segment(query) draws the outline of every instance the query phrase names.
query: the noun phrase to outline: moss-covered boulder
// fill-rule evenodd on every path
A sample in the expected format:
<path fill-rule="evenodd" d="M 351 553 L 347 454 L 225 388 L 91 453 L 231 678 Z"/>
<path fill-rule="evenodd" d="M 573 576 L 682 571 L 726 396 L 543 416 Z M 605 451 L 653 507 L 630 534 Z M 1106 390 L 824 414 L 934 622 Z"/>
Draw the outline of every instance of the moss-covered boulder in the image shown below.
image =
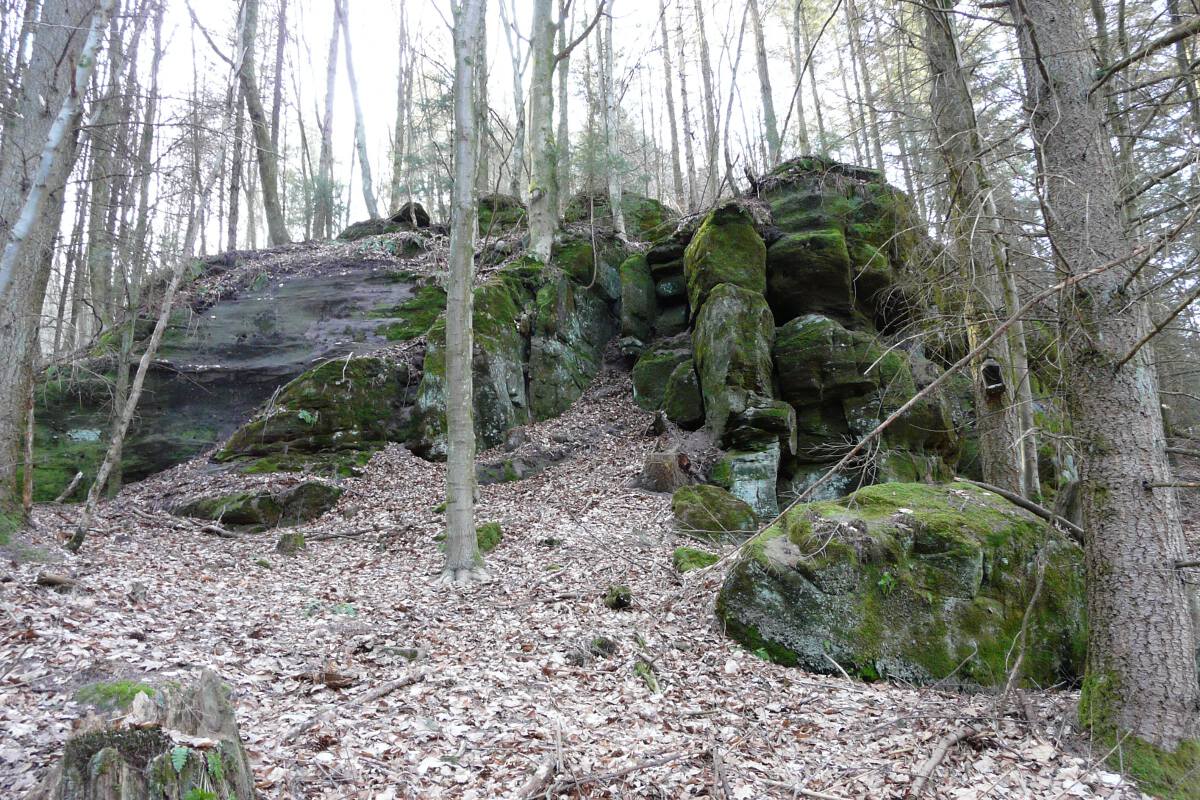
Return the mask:
<path fill-rule="evenodd" d="M 403 441 L 408 431 L 409 374 L 407 365 L 369 356 L 328 361 L 298 377 L 283 388 L 275 399 L 232 435 L 215 457 L 219 461 L 257 459 L 254 471 L 264 471 L 264 465 L 282 468 L 369 452 L 382 447 L 389 441 Z"/>
<path fill-rule="evenodd" d="M 844 234 L 837 227 L 788 234 L 772 243 L 767 252 L 767 296 L 776 319 L 781 322 L 809 313 L 820 313 L 848 319 L 853 316 L 854 305 L 851 261 Z"/>
<path fill-rule="evenodd" d="M 718 555 L 696 548 L 683 546 L 675 549 L 672 555 L 672 565 L 678 574 L 685 574 L 691 571 L 704 568 L 715 564 L 719 559 Z"/>
<path fill-rule="evenodd" d="M 693 333 L 693 352 L 704 400 L 706 425 L 718 439 L 723 435 L 732 415 L 738 414 L 745 410 L 755 396 L 769 398 L 773 396 L 771 348 L 775 333 L 773 318 L 762 293 L 723 282 L 716 286 L 697 315 Z"/>
<path fill-rule="evenodd" d="M 1013 647 L 1038 579 L 1039 560 L 1045 558 L 1044 580 L 1030 620 L 1022 676 L 1031 686 L 1076 681 L 1082 674 L 1086 643 L 1085 602 L 1081 551 L 1039 519 L 991 493 L 968 484 L 938 485 L 892 483 L 866 487 L 840 500 L 799 505 L 749 543 L 728 574 L 717 600 L 717 613 L 729 634 L 752 650 L 764 649 L 776 662 L 818 672 L 835 672 L 837 665 L 864 679 L 892 678 L 921 684 L 942 679 L 985 685 L 1003 684 L 1012 663 Z"/>
<path fill-rule="evenodd" d="M 240 737 L 228 687 L 212 672 L 204 669 L 198 678 L 183 684 L 167 683 L 135 696 L 129 710 L 137 725 L 119 719 L 127 710 L 86 719 L 67 741 L 61 758 L 40 786 L 25 796 L 27 800 L 156 800 L 160 798 L 246 800 L 256 797 L 253 771 Z"/>
<path fill-rule="evenodd" d="M 297 524 L 318 518 L 334 506 L 344 490 L 338 486 L 320 481 L 305 481 L 291 488 L 280 491 L 247 491 L 199 497 L 177 507 L 171 512 L 178 515 L 219 522 L 226 525 L 257 530 Z"/>
<path fill-rule="evenodd" d="M 825 158 L 804 157 L 781 163 L 760 181 L 760 196 L 770 207 L 774 225 L 785 235 L 773 244 L 768 257 L 768 294 L 779 323 L 805 313 L 821 313 L 847 321 L 860 317 L 881 329 L 903 320 L 907 312 L 904 301 L 893 291 L 901 273 L 923 261 L 926 237 L 908 196 L 886 183 L 880 171 L 838 163 Z"/>
<path fill-rule="evenodd" d="M 373 315 L 389 318 L 387 322 L 381 323 L 376 332 L 389 341 L 409 341 L 425 334 L 439 315 L 444 312 L 446 305 L 446 292 L 438 285 L 422 285 L 415 290 L 413 296 L 394 306 L 374 310 Z"/>
<path fill-rule="evenodd" d="M 631 256 L 622 263 L 619 269 L 621 292 L 620 335 L 633 340 L 638 348 L 645 346 L 651 339 L 657 314 L 657 302 L 655 296 L 655 287 L 645 255 L 639 253 Z"/>
<path fill-rule="evenodd" d="M 579 398 L 600 369 L 604 348 L 616 332 L 616 320 L 602 297 L 561 274 L 539 287 L 536 296 L 536 314 L 530 346 L 528 370 L 530 407 L 535 420 L 544 420 L 560 414 Z"/>
<path fill-rule="evenodd" d="M 504 194 L 487 194 L 480 196 L 478 203 L 479 233 L 481 237 L 492 237 L 503 236 L 518 230 L 527 224 L 527 214 L 525 205 L 519 198 Z"/>
<path fill-rule="evenodd" d="M 627 234 L 632 240 L 651 241 L 668 234 L 678 216 L 677 212 L 659 201 L 631 191 L 623 191 L 621 205 Z M 612 229 L 612 217 L 610 200 L 606 191 L 592 193 L 582 192 L 575 195 L 569 202 L 564 212 L 564 221 L 568 223 L 590 223 L 603 228 Z"/>
<path fill-rule="evenodd" d="M 475 424 L 478 447 L 485 449 L 501 443 L 508 430 L 532 421 L 525 376 L 529 330 L 534 316 L 534 299 L 542 279 L 543 267 L 535 261 L 525 258 L 505 266 L 474 290 L 474 339 L 473 368 Z M 446 450 L 445 410 L 446 406 L 445 316 L 436 321 L 428 333 L 424 369 L 414 405 L 415 428 L 409 444 L 417 454 L 430 458 L 444 458 Z"/>
<path fill-rule="evenodd" d="M 746 503 L 720 487 L 704 484 L 697 484 L 682 487 L 676 490 L 672 497 L 672 510 L 677 527 L 688 535 L 716 539 L 731 537 L 742 537 L 756 528 L 757 520 L 754 510 Z"/>
<path fill-rule="evenodd" d="M 710 294 L 718 285 L 725 284 L 739 287 L 761 295 L 766 290 L 766 247 L 748 211 L 739 204 L 730 201 L 709 213 L 686 248 L 684 259 L 684 267 L 689 305 L 694 310 L 701 309 Z"/>
<path fill-rule="evenodd" d="M 621 242 L 609 233 L 598 233 L 594 235 L 562 234 L 552 245 L 551 264 L 579 285 L 595 293 L 608 302 L 619 301 L 622 295 L 620 268 L 629 255 L 628 248 Z"/>
<path fill-rule="evenodd" d="M 667 417 L 684 429 L 693 430 L 700 427 L 704 421 L 704 404 L 699 382 L 694 363 L 689 359 L 675 367 L 667 380 L 663 401 L 663 410 Z"/>
<path fill-rule="evenodd" d="M 692 359 L 691 338 L 686 333 L 656 341 L 643 353 L 635 364 L 632 371 L 633 397 L 635 403 L 644 410 L 651 411 L 662 409 L 670 379 L 676 368 L 685 363 L 690 364 Z"/>

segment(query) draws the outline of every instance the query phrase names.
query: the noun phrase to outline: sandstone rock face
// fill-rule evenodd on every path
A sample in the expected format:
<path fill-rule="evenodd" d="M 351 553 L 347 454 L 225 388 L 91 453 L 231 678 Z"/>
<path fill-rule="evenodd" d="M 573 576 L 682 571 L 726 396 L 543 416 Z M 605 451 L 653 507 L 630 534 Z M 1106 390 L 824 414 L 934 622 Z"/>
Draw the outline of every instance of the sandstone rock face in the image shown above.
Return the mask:
<path fill-rule="evenodd" d="M 628 236 L 633 240 L 653 241 L 669 233 L 678 213 L 661 202 L 630 191 L 623 191 L 621 204 Z M 568 223 L 585 223 L 608 229 L 612 228 L 611 206 L 607 192 L 586 193 L 582 192 L 573 197 L 564 211 L 564 221 Z"/>
<path fill-rule="evenodd" d="M 719 206 L 707 215 L 685 250 L 684 263 L 688 300 L 694 314 L 703 306 L 709 295 L 718 285 L 725 284 L 742 288 L 752 293 L 761 294 L 766 290 L 766 248 L 762 238 L 755 229 L 752 217 L 741 204 L 730 202 Z"/>
<path fill-rule="evenodd" d="M 851 674 L 867 679 L 894 678 L 922 684 L 953 676 L 952 681 L 985 685 L 1004 684 L 1011 661 L 1010 651 L 1037 582 L 1039 553 L 1045 558 L 1045 572 L 1031 618 L 1022 678 L 1038 686 L 1081 678 L 1086 641 L 1082 551 L 1039 519 L 989 492 L 967 484 L 941 485 L 889 483 L 866 487 L 842 499 L 798 506 L 750 542 L 729 572 L 718 597 L 717 611 L 731 637 L 779 662 L 818 672 L 836 672 L 830 658 Z"/>
<path fill-rule="evenodd" d="M 318 481 L 305 481 L 289 489 L 281 491 L 249 491 L 198 498 L 174 508 L 173 514 L 214 521 L 228 526 L 258 531 L 281 526 L 295 525 L 315 519 L 333 507 L 342 493 L 342 489 L 335 485 Z"/>
<path fill-rule="evenodd" d="M 174 313 L 158 355 L 147 376 L 146 387 L 124 448 L 124 480 L 137 480 L 191 458 L 232 434 L 280 387 L 326 360 L 370 353 L 388 345 L 394 326 L 412 323 L 405 306 L 425 289 L 391 262 L 364 260 L 348 265 L 331 259 L 299 274 L 270 275 L 263 273 L 246 285 L 196 309 L 180 308 Z M 108 445 L 111 413 L 111 385 L 115 373 L 114 336 L 101 341 L 90 373 L 72 381 L 66 372 L 52 372 L 37 389 L 35 497 L 40 501 L 53 500 L 79 470 L 86 474 L 74 497 L 83 497 Z M 137 335 L 143 339 L 153 324 L 141 319 Z M 225 267 L 214 261 L 206 269 L 218 274 Z"/>

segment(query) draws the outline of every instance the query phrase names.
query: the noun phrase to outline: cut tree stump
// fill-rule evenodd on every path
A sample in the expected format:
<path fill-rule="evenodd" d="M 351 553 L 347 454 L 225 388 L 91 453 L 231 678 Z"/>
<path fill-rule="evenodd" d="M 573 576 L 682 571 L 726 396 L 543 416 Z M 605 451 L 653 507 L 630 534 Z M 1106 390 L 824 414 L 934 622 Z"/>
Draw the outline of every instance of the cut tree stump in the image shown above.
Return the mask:
<path fill-rule="evenodd" d="M 237 727 L 229 691 L 214 672 L 206 669 L 192 683 L 163 685 L 156 689 L 152 699 L 139 692 L 131 709 L 105 717 L 90 716 L 66 742 L 63 756 L 42 784 L 26 795 L 26 800 L 156 800 L 160 798 L 215 797 L 225 800 L 250 800 L 255 797 L 253 775 Z"/>

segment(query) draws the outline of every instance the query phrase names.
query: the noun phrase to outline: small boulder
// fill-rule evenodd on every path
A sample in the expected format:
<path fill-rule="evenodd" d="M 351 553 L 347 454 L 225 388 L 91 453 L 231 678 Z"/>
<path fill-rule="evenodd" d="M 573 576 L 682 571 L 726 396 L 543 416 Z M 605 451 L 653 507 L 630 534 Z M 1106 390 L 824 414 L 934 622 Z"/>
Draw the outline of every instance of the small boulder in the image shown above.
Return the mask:
<path fill-rule="evenodd" d="M 688 572 L 710 566 L 720 560 L 718 555 L 696 548 L 683 546 L 677 548 L 673 551 L 672 562 L 674 568 L 680 575 Z"/>
<path fill-rule="evenodd" d="M 674 492 L 672 499 L 672 510 L 677 526 L 681 531 L 693 536 L 716 539 L 742 536 L 755 530 L 757 525 L 757 517 L 752 507 L 720 487 L 704 484 L 683 486 Z"/>
<path fill-rule="evenodd" d="M 630 608 L 632 604 L 632 594 L 630 589 L 627 585 L 619 584 L 614 584 L 609 587 L 604 596 L 603 601 L 605 606 L 612 610 L 624 610 Z"/>
<path fill-rule="evenodd" d="M 275 545 L 275 552 L 282 555 L 295 555 L 306 548 L 306 543 L 304 535 L 298 532 L 290 532 L 282 534 Z"/>
<path fill-rule="evenodd" d="M 699 382 L 694 363 L 690 359 L 677 365 L 668 378 L 663 401 L 663 409 L 668 419 L 685 429 L 694 430 L 704 423 L 704 404 Z"/>
<path fill-rule="evenodd" d="M 691 338 L 684 333 L 670 338 L 656 341 L 643 353 L 632 369 L 633 397 L 635 404 L 648 412 L 662 409 L 670 378 L 678 366 L 685 363 L 691 363 Z"/>
<path fill-rule="evenodd" d="M 430 215 L 419 202 L 409 201 L 404 204 L 394 213 L 389 218 L 389 222 L 407 224 L 419 228 L 429 227 L 431 220 Z"/>

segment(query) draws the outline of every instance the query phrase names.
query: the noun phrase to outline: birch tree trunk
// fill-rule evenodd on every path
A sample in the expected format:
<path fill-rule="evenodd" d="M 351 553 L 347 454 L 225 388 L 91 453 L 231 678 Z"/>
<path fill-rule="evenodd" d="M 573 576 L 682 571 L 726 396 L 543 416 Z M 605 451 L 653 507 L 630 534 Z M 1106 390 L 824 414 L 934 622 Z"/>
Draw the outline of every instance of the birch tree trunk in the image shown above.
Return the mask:
<path fill-rule="evenodd" d="M 331 238 L 334 234 L 334 191 L 332 170 L 333 162 L 332 130 L 341 18 L 337 0 L 335 0 L 333 28 L 330 39 L 327 56 L 326 83 L 323 115 L 320 128 L 320 147 L 314 216 L 315 236 L 322 238 Z"/>
<path fill-rule="evenodd" d="M 614 232 L 622 238 L 626 235 L 625 221 L 622 204 L 623 196 L 621 160 L 619 145 L 618 112 L 617 106 L 618 100 L 614 85 L 614 56 L 615 45 L 612 37 L 613 23 L 612 9 L 615 0 L 609 0 L 609 9 L 606 15 L 604 42 L 603 50 L 600 54 L 605 111 L 605 133 L 609 204 Z"/>
<path fill-rule="evenodd" d="M 475 59 L 480 55 L 485 0 L 462 0 L 455 9 L 454 46 L 455 61 L 454 86 L 455 153 L 446 320 L 447 432 L 446 515 L 447 519 L 446 560 L 441 579 L 449 583 L 469 582 L 484 576 L 474 525 L 475 441 L 473 414 L 473 322 L 474 237 L 477 223 L 476 172 L 475 156 L 478 146 L 477 108 L 472 91 L 477 84 Z"/>
<path fill-rule="evenodd" d="M 1104 743 L 1120 744 L 1124 763 L 1166 768 L 1164 751 L 1177 751 L 1190 740 L 1191 784 L 1200 765 L 1198 734 L 1200 698 L 1195 659 L 1196 634 L 1181 570 L 1173 566 L 1186 555 L 1176 490 L 1144 487 L 1173 481 L 1166 453 L 1156 374 L 1148 349 L 1140 346 L 1150 329 L 1147 303 L 1135 271 L 1134 244 L 1124 235 L 1117 168 L 1103 124 L 1102 98 L 1090 92 L 1095 72 L 1078 4 L 1072 0 L 1010 0 L 1024 67 L 1031 132 L 1038 161 L 1040 198 L 1058 269 L 1075 276 L 1122 258 L 1119 265 L 1079 280 L 1060 301 L 1067 366 L 1065 400 L 1080 452 L 1079 472 L 1086 546 L 1089 635 L 1087 666 L 1080 702 L 1081 721 Z"/>
<path fill-rule="evenodd" d="M 772 167 L 779 162 L 781 144 L 774 107 L 765 42 L 758 2 L 758 0 L 748 0 L 748 6 L 751 18 L 755 43 L 757 69 L 768 153 L 768 167 Z"/>
<path fill-rule="evenodd" d="M 256 77 L 255 52 L 258 18 L 259 0 L 246 0 L 242 34 L 242 54 L 239 72 L 244 102 L 252 124 L 264 209 L 266 217 L 270 244 L 274 246 L 287 243 L 290 239 L 283 216 L 278 189 L 278 156 L 271 143 L 269 125 L 263 108 Z"/>
<path fill-rule="evenodd" d="M 76 157 L 81 101 L 95 65 L 115 0 L 48 0 L 42 5 L 31 48 L 30 62 L 23 70 L 13 103 L 20 121 L 6 121 L 3 148 L 0 152 L 0 235 L 6 244 L 0 258 L 0 514 L 19 514 L 20 493 L 16 478 L 31 369 L 37 354 L 37 332 L 52 260 L 52 242 L 60 224 L 66 182 Z M 87 35 L 81 35 L 78 25 L 91 19 Z"/>
<path fill-rule="evenodd" d="M 335 0 L 341 17 L 341 27 L 345 48 L 345 59 L 355 116 L 355 137 L 362 180 L 362 192 L 370 219 L 377 219 L 379 215 L 365 137 L 365 127 L 353 60 L 351 41 L 348 22 L 348 3 L 344 0 Z"/>
<path fill-rule="evenodd" d="M 680 158 L 680 149 L 672 80 L 673 70 L 671 60 L 667 22 L 665 0 L 659 0 L 663 66 L 664 90 L 670 136 L 673 187 L 676 206 L 682 206 L 686 200 Z"/>
<path fill-rule="evenodd" d="M 1006 306 L 1000 278 L 1007 269 L 1007 246 L 1001 236 L 996 211 L 990 199 L 992 188 L 980 159 L 984 148 L 960 55 L 952 12 L 954 0 L 931 0 L 925 7 L 925 45 L 930 74 L 931 121 L 935 142 L 948 177 L 951 229 L 964 283 L 968 339 L 971 350 L 991 334 L 995 325 L 1016 310 Z M 1014 367 L 1007 338 L 999 337 L 987 353 L 977 358 L 971 369 L 983 480 L 1022 496 L 1027 496 L 1020 419 L 1015 404 Z"/>

